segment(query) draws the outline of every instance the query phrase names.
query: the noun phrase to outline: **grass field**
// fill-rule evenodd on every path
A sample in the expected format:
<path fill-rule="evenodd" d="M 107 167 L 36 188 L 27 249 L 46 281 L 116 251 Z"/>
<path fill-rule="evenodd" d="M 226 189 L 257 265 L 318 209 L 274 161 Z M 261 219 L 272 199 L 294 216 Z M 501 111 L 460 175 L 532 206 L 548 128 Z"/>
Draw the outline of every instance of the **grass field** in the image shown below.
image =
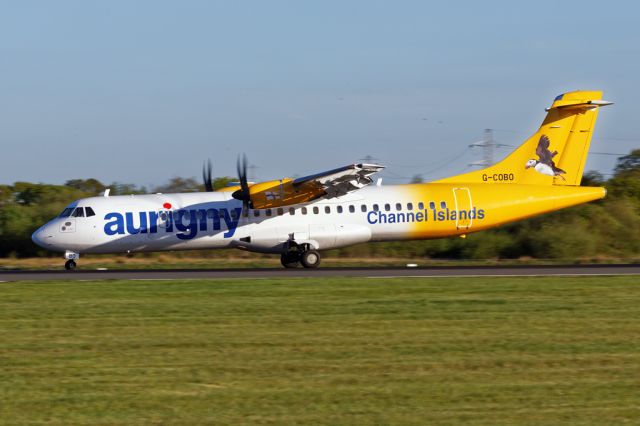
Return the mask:
<path fill-rule="evenodd" d="M 597 424 L 637 424 L 640 420 L 640 277 L 551 278 L 323 279 L 185 281 L 137 281 L 0 283 L 0 424 L 279 424 L 480 424 L 484 425 Z"/>

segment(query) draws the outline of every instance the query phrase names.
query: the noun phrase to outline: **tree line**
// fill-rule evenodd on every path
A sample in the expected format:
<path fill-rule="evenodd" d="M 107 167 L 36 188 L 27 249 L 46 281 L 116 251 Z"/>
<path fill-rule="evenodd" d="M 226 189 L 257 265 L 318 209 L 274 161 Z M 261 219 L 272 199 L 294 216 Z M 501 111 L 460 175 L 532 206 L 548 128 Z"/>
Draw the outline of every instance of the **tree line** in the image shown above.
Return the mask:
<path fill-rule="evenodd" d="M 607 195 L 603 200 L 562 210 L 498 228 L 471 234 L 465 239 L 455 237 L 435 240 L 365 244 L 332 251 L 334 255 L 346 257 L 418 257 L 454 259 L 533 258 L 557 259 L 598 258 L 638 258 L 640 251 L 640 148 L 618 159 L 613 175 L 608 179 L 596 172 L 586 172 L 581 185 L 607 187 Z M 130 184 L 116 183 L 105 185 L 95 179 L 72 179 L 63 185 L 17 182 L 12 185 L 0 185 L 0 257 L 14 256 L 23 257 L 56 255 L 37 247 L 29 238 L 37 228 L 59 214 L 70 201 L 99 194 L 109 187 L 112 195 L 203 191 L 203 185 L 195 179 L 175 177 L 164 185 L 149 189 Z M 236 179 L 221 176 L 213 181 L 214 189 L 220 189 Z"/>

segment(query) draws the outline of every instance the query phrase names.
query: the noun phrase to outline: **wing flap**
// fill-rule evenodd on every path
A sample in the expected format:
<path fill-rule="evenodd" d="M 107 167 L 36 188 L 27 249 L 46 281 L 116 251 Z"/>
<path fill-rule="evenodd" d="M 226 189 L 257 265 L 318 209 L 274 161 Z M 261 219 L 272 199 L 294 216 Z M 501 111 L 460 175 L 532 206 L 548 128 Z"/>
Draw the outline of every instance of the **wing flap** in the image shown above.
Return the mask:
<path fill-rule="evenodd" d="M 314 183 L 324 189 L 328 198 L 340 196 L 364 187 L 372 183 L 372 175 L 386 168 L 380 165 L 374 164 L 359 163 L 345 166 L 319 173 L 295 179 L 293 182 L 294 187 Z"/>

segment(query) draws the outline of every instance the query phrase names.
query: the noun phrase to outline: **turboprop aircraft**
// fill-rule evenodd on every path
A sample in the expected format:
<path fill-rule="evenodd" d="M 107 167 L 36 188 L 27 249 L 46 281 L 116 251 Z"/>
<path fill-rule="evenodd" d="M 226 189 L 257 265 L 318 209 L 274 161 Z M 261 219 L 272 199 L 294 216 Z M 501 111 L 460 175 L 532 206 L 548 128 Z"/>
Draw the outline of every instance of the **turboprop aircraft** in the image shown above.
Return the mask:
<path fill-rule="evenodd" d="M 154 251 L 233 248 L 263 253 L 279 254 L 284 267 L 319 267 L 320 251 L 373 241 L 394 241 L 460 236 L 552 211 L 603 198 L 607 191 L 600 187 L 581 187 L 580 184 L 599 107 L 612 104 L 602 100 L 601 91 L 574 91 L 556 97 L 538 131 L 499 163 L 483 169 L 423 184 L 388 185 L 374 184 L 373 175 L 385 167 L 375 164 L 354 164 L 295 179 L 288 178 L 260 183 L 248 183 L 246 157 L 238 160 L 238 184 L 213 192 L 210 166 L 203 171 L 206 192 L 192 193 L 109 196 L 108 189 L 103 196 L 80 199 L 69 204 L 60 215 L 37 230 L 32 237 L 35 243 L 47 249 L 64 252 L 66 270 L 74 269 L 81 253 L 129 253 Z"/>

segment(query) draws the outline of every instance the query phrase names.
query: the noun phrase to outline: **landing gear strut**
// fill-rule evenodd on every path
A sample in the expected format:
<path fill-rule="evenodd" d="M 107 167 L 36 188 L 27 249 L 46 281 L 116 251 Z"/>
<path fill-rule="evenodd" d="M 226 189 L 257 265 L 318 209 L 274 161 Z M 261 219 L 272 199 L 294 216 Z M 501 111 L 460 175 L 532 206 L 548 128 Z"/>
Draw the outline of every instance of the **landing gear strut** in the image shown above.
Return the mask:
<path fill-rule="evenodd" d="M 66 260 L 65 265 L 65 269 L 68 270 L 75 270 L 77 266 L 76 261 L 80 257 L 79 253 L 67 250 L 66 252 L 65 250 L 65 258 Z"/>
<path fill-rule="evenodd" d="M 291 245 L 288 250 L 281 254 L 281 264 L 286 268 L 297 268 L 300 263 L 305 268 L 316 268 L 320 265 L 321 259 L 320 253 L 306 244 L 304 245 Z"/>

